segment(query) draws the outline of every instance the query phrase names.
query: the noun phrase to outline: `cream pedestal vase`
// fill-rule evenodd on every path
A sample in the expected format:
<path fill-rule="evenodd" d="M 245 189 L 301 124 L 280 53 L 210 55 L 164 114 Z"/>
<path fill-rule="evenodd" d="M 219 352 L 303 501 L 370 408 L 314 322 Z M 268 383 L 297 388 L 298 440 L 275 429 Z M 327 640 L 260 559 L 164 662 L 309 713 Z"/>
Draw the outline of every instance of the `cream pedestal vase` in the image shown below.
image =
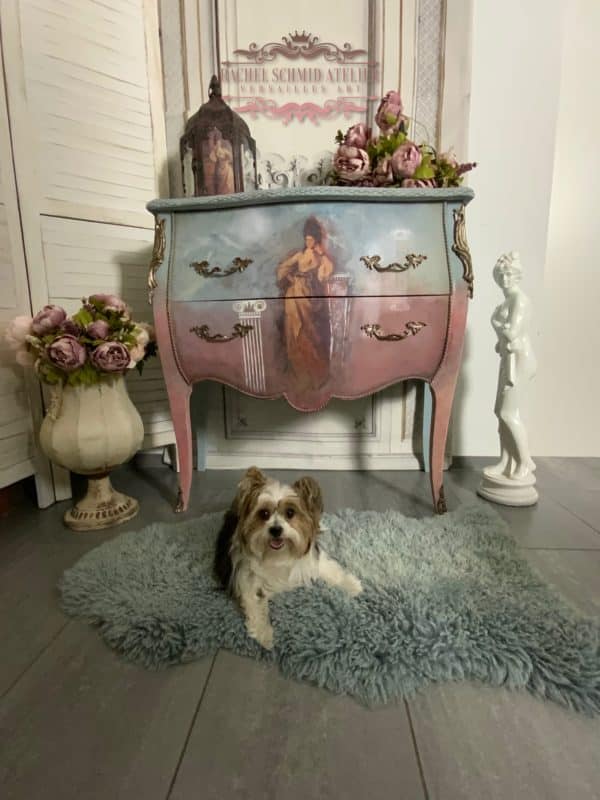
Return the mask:
<path fill-rule="evenodd" d="M 90 386 L 67 386 L 57 388 L 50 407 L 40 429 L 40 446 L 51 461 L 71 471 L 88 477 L 88 488 L 85 497 L 64 514 L 65 525 L 75 530 L 95 530 L 118 525 L 135 516 L 139 509 L 138 501 L 114 490 L 108 476 L 110 470 L 127 461 L 140 449 L 143 439 L 143 424 L 139 414 L 129 397 L 123 376 L 118 376 Z"/>

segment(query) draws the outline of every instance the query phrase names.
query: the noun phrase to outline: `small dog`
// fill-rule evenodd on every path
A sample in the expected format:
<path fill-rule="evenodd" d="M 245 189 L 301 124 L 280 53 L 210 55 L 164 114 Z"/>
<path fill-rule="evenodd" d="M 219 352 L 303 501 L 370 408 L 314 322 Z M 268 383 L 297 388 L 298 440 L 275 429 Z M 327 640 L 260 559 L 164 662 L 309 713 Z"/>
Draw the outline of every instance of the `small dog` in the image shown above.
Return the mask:
<path fill-rule="evenodd" d="M 273 629 L 270 622 L 268 604 L 270 598 L 275 594 L 308 584 L 319 578 L 355 597 L 362 591 L 361 582 L 323 552 L 317 541 L 323 502 L 320 488 L 314 479 L 304 476 L 290 487 L 268 478 L 255 467 L 250 467 L 238 486 L 238 492 L 231 507 L 226 513 L 217 541 L 214 566 L 217 579 L 238 601 L 245 615 L 248 634 L 268 650 L 273 647 Z"/>

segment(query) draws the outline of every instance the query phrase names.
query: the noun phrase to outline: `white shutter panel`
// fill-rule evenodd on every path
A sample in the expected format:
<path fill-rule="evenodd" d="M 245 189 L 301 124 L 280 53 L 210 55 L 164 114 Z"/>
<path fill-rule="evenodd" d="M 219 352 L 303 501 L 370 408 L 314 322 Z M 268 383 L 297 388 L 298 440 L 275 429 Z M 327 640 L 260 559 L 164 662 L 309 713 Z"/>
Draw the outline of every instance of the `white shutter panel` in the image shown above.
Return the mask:
<path fill-rule="evenodd" d="M 144 32 L 142 0 L 95 3 L 90 0 L 21 0 L 21 20 L 26 86 L 31 117 L 39 136 L 39 168 L 42 197 L 40 211 L 49 214 L 150 227 L 144 205 L 156 191 L 152 130 Z"/>
<path fill-rule="evenodd" d="M 20 0 L 20 22 L 28 121 L 33 132 L 40 195 L 37 199 L 48 301 L 74 310 L 82 296 L 96 292 L 113 292 L 122 296 L 132 307 L 136 319 L 151 321 L 151 310 L 147 303 L 146 281 L 153 240 L 153 217 L 144 209 L 148 200 L 165 193 L 164 182 L 166 153 L 158 39 L 158 22 L 155 0 Z M 142 413 L 146 432 L 145 447 L 174 442 L 165 387 L 158 363 L 147 365 L 142 378 L 136 373 L 129 378 L 130 395 Z"/>
<path fill-rule="evenodd" d="M 0 80 L 0 487 L 6 486 L 34 473 L 32 423 L 23 369 L 15 363 L 14 354 L 5 343 L 4 336 L 7 323 L 16 315 L 30 313 L 24 262 L 19 240 L 13 248 L 11 240 L 15 238 L 15 230 L 12 236 L 9 227 L 9 219 L 16 206 L 16 198 L 12 176 L 12 159 L 4 90 L 4 84 Z M 18 218 L 14 215 L 12 221 L 18 223 Z"/>
<path fill-rule="evenodd" d="M 4 191 L 5 187 L 1 185 L 0 190 L 0 488 L 34 473 L 32 429 L 31 417 L 22 367 L 16 365 L 13 352 L 9 349 L 4 340 L 4 334 L 7 323 L 18 314 L 29 313 L 26 298 L 18 297 L 17 284 L 16 264 L 13 258 L 8 228 Z"/>

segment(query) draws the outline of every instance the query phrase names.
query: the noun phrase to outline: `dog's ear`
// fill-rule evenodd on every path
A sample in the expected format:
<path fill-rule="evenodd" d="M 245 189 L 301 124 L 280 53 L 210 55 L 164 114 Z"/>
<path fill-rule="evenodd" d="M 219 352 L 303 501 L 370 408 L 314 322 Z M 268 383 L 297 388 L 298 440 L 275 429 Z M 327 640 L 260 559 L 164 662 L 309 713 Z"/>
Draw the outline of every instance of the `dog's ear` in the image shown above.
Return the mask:
<path fill-rule="evenodd" d="M 238 485 L 239 490 L 245 493 L 253 489 L 264 486 L 267 480 L 265 476 L 257 467 L 253 466 L 248 469 Z"/>
<path fill-rule="evenodd" d="M 313 518 L 315 522 L 315 526 L 318 528 L 321 515 L 324 507 L 322 493 L 319 484 L 312 478 L 307 476 L 301 478 L 293 484 L 293 488 L 297 493 L 306 509 Z"/>
<path fill-rule="evenodd" d="M 256 467 L 252 466 L 247 471 L 241 480 L 238 485 L 238 492 L 234 502 L 234 506 L 239 516 L 246 516 L 249 509 L 258 493 L 266 483 L 266 478 L 262 472 Z"/>

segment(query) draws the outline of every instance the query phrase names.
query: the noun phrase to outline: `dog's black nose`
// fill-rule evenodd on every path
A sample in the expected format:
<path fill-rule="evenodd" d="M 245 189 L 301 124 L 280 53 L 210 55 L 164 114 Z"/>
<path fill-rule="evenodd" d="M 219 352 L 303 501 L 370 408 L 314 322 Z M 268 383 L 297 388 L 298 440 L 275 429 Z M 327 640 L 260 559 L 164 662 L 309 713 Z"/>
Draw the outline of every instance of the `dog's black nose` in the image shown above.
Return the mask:
<path fill-rule="evenodd" d="M 272 537 L 277 538 L 281 536 L 283 529 L 281 525 L 273 525 L 269 527 L 269 532 Z"/>

